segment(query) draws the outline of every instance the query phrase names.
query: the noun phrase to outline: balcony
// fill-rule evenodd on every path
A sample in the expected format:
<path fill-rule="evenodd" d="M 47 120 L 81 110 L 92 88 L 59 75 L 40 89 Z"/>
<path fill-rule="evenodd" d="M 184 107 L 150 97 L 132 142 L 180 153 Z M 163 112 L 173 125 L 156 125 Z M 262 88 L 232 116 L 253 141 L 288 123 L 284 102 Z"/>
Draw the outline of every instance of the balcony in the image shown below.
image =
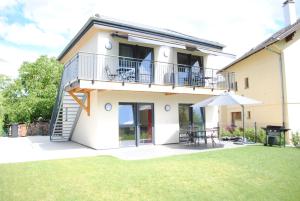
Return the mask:
<path fill-rule="evenodd" d="M 133 58 L 98 54 L 86 53 L 80 52 L 73 57 L 65 66 L 62 81 L 63 85 L 79 80 L 91 81 L 94 83 L 95 81 L 108 82 L 120 82 L 124 84 L 127 83 L 135 83 L 144 84 L 149 86 L 154 85 L 178 87 L 184 87 L 201 88 L 221 90 L 233 90 L 234 84 L 234 73 L 228 72 L 219 72 L 219 70 L 195 66 L 191 66 L 147 60 L 141 60 Z"/>

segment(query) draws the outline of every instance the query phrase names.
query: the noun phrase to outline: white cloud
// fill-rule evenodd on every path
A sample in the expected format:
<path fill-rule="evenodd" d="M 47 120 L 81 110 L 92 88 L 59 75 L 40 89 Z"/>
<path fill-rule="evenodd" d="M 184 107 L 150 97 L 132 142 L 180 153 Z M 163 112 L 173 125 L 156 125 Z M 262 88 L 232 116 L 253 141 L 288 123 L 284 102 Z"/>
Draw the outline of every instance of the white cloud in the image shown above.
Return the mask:
<path fill-rule="evenodd" d="M 282 21 L 283 17 L 281 10 L 282 0 L 267 0 L 263 1 L 259 0 L 246 1 L 236 0 L 216 0 L 212 1 L 202 0 L 195 1 L 191 0 L 181 1 L 167 1 L 153 0 L 149 2 L 141 2 L 140 0 L 114 1 L 93 0 L 77 1 L 68 1 L 54 0 L 50 1 L 30 0 L 24 1 L 25 11 L 25 16 L 37 23 L 37 26 L 46 31 L 57 34 L 63 34 L 70 37 L 74 35 L 86 21 L 88 17 L 96 13 L 107 16 L 155 26 L 168 28 L 207 39 L 218 41 L 227 45 L 229 51 L 239 55 L 256 44 L 264 39 L 268 34 L 267 30 L 275 30 L 279 29 L 275 22 Z"/>
<path fill-rule="evenodd" d="M 0 21 L 0 30 L 2 30 L 0 33 L 0 37 L 1 37 L 7 41 L 20 45 L 41 46 L 43 46 L 49 48 L 54 48 L 61 47 L 65 42 L 65 40 L 61 35 L 50 32 L 44 31 L 38 28 L 36 25 L 32 24 L 24 24 L 26 25 L 14 24 L 10 25 Z"/>
<path fill-rule="evenodd" d="M 16 4 L 17 4 L 17 0 L 1 0 L 0 3 L 0 9 L 1 9 L 12 6 Z"/>
<path fill-rule="evenodd" d="M 31 20 L 33 24 L 26 25 L 6 24 L 2 22 L 0 25 L 0 35 L 5 34 L 6 39 L 17 44 L 27 44 L 43 46 L 57 50 L 51 53 L 57 55 L 85 23 L 89 17 L 97 13 L 115 18 L 160 27 L 171 29 L 198 37 L 219 42 L 224 44 L 228 47 L 224 51 L 240 55 L 253 47 L 280 28 L 278 22 L 283 22 L 282 5 L 283 0 L 225 0 L 216 0 L 212 1 L 202 0 L 168 1 L 154 0 L 150 1 L 130 0 L 116 0 L 112 1 L 102 0 L 87 0 L 83 1 L 69 0 L 19 0 L 23 5 L 25 17 Z M 2 5 L 10 5 L 1 0 L 0 9 Z"/>
<path fill-rule="evenodd" d="M 31 62 L 35 60 L 39 55 L 38 53 L 26 50 L 22 50 L 17 48 L 12 47 L 8 47 L 4 45 L 0 45 L 0 53 L 1 51 L 0 60 L 0 74 L 5 74 L 12 77 L 16 77 L 18 73 L 18 70 L 22 63 L 25 61 Z"/>

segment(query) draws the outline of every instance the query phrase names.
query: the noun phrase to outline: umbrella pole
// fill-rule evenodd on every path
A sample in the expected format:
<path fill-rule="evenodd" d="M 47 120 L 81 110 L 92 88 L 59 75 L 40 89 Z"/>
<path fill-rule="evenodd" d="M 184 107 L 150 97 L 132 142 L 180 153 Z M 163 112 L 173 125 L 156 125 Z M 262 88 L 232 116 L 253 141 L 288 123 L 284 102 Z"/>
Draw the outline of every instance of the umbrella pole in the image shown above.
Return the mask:
<path fill-rule="evenodd" d="M 244 105 L 241 105 L 242 109 L 242 117 L 243 131 L 243 144 L 245 141 L 245 125 L 244 112 Z"/>

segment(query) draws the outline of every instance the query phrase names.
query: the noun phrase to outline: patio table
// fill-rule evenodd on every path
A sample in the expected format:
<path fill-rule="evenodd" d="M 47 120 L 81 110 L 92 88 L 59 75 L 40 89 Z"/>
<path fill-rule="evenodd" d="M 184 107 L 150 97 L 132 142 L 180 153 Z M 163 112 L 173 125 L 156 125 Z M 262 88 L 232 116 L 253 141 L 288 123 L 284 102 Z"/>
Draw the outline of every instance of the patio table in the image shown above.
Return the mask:
<path fill-rule="evenodd" d="M 118 74 L 122 79 L 123 80 L 130 81 L 134 81 L 135 79 L 135 68 L 133 67 L 118 67 L 120 68 L 116 68 L 118 69 L 116 70 Z"/>

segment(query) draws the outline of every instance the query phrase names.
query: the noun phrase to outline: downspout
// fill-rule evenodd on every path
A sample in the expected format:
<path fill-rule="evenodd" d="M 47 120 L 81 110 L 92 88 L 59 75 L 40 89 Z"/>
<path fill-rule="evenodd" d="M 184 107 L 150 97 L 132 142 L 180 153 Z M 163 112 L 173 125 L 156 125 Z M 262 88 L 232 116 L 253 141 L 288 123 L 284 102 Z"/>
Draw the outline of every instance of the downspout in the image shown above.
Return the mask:
<path fill-rule="evenodd" d="M 268 47 L 265 47 L 265 49 L 273 53 L 274 53 L 279 56 L 279 65 L 281 85 L 281 96 L 282 102 L 281 100 L 282 108 L 282 126 L 285 127 L 285 118 L 286 114 L 285 107 L 285 96 L 284 79 L 283 64 L 283 60 L 282 51 L 278 52 Z"/>

